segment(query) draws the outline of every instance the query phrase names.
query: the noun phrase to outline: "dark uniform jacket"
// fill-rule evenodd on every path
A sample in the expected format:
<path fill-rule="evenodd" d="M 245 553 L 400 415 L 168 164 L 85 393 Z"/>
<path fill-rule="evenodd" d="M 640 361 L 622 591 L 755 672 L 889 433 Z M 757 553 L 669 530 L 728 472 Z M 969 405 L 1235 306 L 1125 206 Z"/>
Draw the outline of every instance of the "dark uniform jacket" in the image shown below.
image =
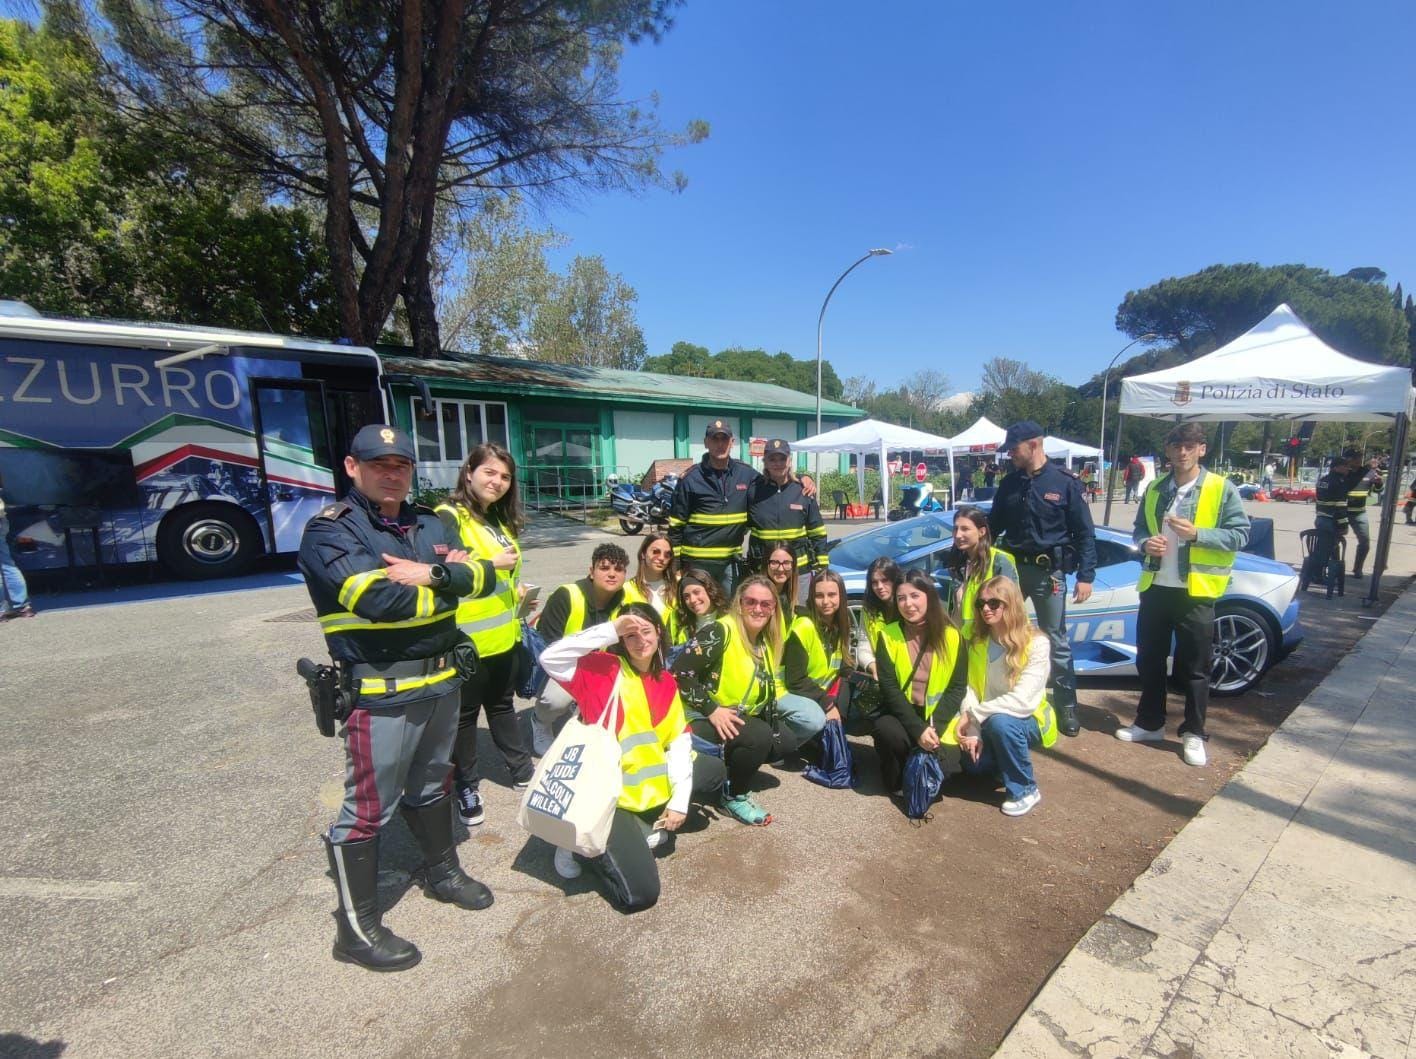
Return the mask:
<path fill-rule="evenodd" d="M 779 486 L 764 474 L 750 487 L 748 497 L 749 555 L 755 566 L 761 566 L 775 545 L 784 544 L 795 554 L 797 570 L 807 567 L 825 567 L 829 562 L 824 546 L 828 533 L 816 501 L 804 495 L 800 481 L 790 480 Z"/>
<path fill-rule="evenodd" d="M 1095 531 L 1082 484 L 1077 476 L 1049 462 L 1035 476 L 1024 470 L 1015 470 L 1004 477 L 994 498 L 989 516 L 990 526 L 1000 546 L 1011 553 L 1021 563 L 1046 553 L 1055 565 L 1060 549 L 1067 548 L 1076 567 L 1076 581 L 1088 584 L 1094 580 L 1096 563 Z"/>
<path fill-rule="evenodd" d="M 740 555 L 748 523 L 749 492 L 760 475 L 752 466 L 732 458 L 721 472 L 713 468 L 706 453 L 699 464 L 692 467 L 680 478 L 671 502 L 667 535 L 681 566 L 694 566 L 694 560 L 725 562 Z"/>
<path fill-rule="evenodd" d="M 1348 495 L 1356 480 L 1360 479 L 1360 473 L 1330 471 L 1318 479 L 1315 490 L 1315 501 L 1316 513 L 1320 516 L 1329 516 L 1340 527 L 1346 527 L 1348 520 Z"/>
<path fill-rule="evenodd" d="M 402 706 L 457 689 L 461 681 L 447 656 L 468 638 L 458 629 L 455 617 L 459 596 L 483 596 L 495 588 L 495 571 L 489 559 L 447 564 L 451 584 L 441 589 L 402 585 L 387 579 L 383 553 L 425 563 L 444 563 L 449 549 L 460 547 L 431 509 L 404 503 L 396 520 L 385 519 L 374 504 L 355 489 L 347 497 L 325 508 L 308 523 L 301 541 L 298 563 L 321 623 L 331 657 L 337 662 L 353 664 L 355 683 L 362 688 L 358 705 L 369 709 Z M 423 673 L 407 664 L 426 661 Z"/>

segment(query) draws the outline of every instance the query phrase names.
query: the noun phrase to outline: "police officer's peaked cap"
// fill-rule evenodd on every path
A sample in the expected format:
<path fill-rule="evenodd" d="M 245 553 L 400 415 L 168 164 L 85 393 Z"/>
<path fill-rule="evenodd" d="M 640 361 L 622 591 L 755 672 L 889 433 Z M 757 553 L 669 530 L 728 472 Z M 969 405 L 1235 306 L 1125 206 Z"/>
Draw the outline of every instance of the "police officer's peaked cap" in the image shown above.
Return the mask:
<path fill-rule="evenodd" d="M 765 455 L 772 455 L 776 454 L 787 455 L 791 454 L 791 448 L 788 442 L 784 439 L 777 438 L 769 440 L 766 444 L 765 449 Z"/>
<path fill-rule="evenodd" d="M 1010 425 L 1007 429 L 1006 436 L 1001 448 L 1005 450 L 1010 449 L 1023 442 L 1044 436 L 1044 430 L 1036 421 L 1025 420 Z"/>
<path fill-rule="evenodd" d="M 395 456 L 404 458 L 411 462 L 416 462 L 414 443 L 408 434 L 394 427 L 378 424 L 371 424 L 360 429 L 350 446 L 350 453 L 357 461 L 367 461 L 386 456 Z"/>
<path fill-rule="evenodd" d="M 1352 448 L 1343 449 L 1340 459 L 1345 462 L 1360 462 L 1362 458 L 1362 451 Z"/>
<path fill-rule="evenodd" d="M 711 420 L 708 424 L 705 430 L 705 439 L 721 432 L 733 437 L 734 431 L 730 423 L 726 418 L 719 417 Z"/>

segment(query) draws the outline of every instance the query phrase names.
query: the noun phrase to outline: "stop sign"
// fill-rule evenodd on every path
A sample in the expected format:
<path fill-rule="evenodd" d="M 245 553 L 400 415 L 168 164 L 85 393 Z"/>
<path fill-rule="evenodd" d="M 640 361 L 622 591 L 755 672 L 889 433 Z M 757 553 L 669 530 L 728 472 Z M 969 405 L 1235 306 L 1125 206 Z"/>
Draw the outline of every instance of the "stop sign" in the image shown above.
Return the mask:
<path fill-rule="evenodd" d="M 915 468 L 915 477 L 917 482 L 924 482 L 927 477 L 927 465 L 923 462 L 919 462 Z"/>

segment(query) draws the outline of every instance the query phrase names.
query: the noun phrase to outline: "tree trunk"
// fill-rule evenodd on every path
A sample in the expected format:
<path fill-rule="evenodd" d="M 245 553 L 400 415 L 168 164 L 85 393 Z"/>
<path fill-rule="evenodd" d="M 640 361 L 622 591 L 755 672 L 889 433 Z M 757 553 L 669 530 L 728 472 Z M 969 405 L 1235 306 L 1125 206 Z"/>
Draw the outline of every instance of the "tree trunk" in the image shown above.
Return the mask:
<path fill-rule="evenodd" d="M 401 292 L 408 318 L 414 350 L 414 356 L 425 359 L 441 359 L 443 355 L 432 285 L 429 255 L 423 254 L 406 276 Z"/>

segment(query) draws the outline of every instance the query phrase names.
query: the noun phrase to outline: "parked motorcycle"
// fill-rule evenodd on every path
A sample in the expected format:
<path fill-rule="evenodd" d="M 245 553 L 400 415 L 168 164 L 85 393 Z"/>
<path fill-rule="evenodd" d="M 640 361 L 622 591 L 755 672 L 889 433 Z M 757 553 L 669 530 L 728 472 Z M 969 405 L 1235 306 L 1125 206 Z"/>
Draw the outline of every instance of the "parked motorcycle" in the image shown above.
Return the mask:
<path fill-rule="evenodd" d="M 889 522 L 914 517 L 925 512 L 942 511 L 946 509 L 934 495 L 934 485 L 929 482 L 904 486 L 901 491 L 901 506 L 888 512 Z"/>
<path fill-rule="evenodd" d="M 620 527 L 627 535 L 635 535 L 641 532 L 646 524 L 657 527 L 666 525 L 671 501 L 678 479 L 677 475 L 667 475 L 647 491 L 630 482 L 615 483 L 610 490 L 611 508 L 619 518 Z"/>

